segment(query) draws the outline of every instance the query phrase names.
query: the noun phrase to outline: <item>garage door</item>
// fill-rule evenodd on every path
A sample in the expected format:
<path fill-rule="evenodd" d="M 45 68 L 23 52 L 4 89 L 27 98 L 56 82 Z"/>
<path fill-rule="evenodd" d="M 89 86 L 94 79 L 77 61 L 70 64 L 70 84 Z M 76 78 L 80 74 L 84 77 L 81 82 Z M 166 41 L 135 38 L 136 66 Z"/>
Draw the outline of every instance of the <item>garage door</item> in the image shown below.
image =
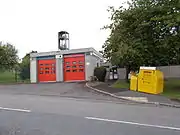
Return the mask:
<path fill-rule="evenodd" d="M 39 82 L 47 82 L 56 81 L 56 61 L 53 59 L 49 59 L 51 60 L 38 60 L 38 78 Z"/>
<path fill-rule="evenodd" d="M 84 54 L 77 54 L 75 55 L 68 55 L 64 56 L 64 81 L 72 81 L 81 80 L 85 80 L 85 59 Z"/>

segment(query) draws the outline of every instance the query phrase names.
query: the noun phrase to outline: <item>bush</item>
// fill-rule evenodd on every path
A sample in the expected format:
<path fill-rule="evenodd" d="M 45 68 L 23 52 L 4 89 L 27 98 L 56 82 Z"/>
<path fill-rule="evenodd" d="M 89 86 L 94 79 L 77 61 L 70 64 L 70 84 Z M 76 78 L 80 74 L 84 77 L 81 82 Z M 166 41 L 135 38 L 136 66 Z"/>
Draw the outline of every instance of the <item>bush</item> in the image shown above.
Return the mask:
<path fill-rule="evenodd" d="M 23 80 L 31 79 L 30 78 L 30 65 L 29 64 L 26 66 L 22 66 L 20 70 L 19 77 Z"/>
<path fill-rule="evenodd" d="M 20 66 L 19 73 L 20 71 L 19 76 L 22 80 L 25 80 L 30 79 L 30 53 L 26 54 L 23 58 L 21 64 L 20 62 Z"/>
<path fill-rule="evenodd" d="M 96 67 L 94 70 L 94 76 L 96 76 L 97 77 L 99 81 L 104 82 L 105 81 L 106 73 L 106 68 L 104 67 Z"/>

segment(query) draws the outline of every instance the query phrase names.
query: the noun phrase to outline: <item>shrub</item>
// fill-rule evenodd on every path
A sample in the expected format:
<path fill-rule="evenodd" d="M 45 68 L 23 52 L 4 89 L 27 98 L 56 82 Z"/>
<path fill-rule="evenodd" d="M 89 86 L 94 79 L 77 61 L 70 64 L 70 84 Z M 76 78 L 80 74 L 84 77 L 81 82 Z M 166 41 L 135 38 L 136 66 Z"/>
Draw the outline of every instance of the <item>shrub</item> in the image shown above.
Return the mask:
<path fill-rule="evenodd" d="M 20 62 L 20 66 L 19 73 L 20 71 L 19 76 L 22 80 L 25 80 L 30 79 L 30 53 L 26 54 L 23 58 L 21 64 Z"/>
<path fill-rule="evenodd" d="M 96 67 L 94 70 L 94 76 L 96 76 L 97 77 L 99 81 L 104 82 L 105 81 L 106 73 L 106 68 L 104 67 Z"/>

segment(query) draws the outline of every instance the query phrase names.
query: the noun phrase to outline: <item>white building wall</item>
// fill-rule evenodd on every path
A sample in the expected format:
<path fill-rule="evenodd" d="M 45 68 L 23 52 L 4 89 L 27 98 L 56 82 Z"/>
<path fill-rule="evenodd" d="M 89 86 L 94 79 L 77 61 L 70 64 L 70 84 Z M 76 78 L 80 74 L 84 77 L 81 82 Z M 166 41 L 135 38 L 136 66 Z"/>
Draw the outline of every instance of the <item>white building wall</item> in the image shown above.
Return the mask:
<path fill-rule="evenodd" d="M 36 83 L 37 81 L 37 62 L 36 58 L 31 58 L 30 67 L 30 77 L 31 83 Z"/>
<path fill-rule="evenodd" d="M 94 74 L 94 68 L 98 66 L 97 65 L 98 62 L 100 67 L 100 59 L 98 57 L 91 55 L 86 55 L 85 58 L 85 75 L 86 79 L 85 77 L 86 81 L 90 80 L 90 76 L 93 76 Z"/>
<path fill-rule="evenodd" d="M 64 77 L 63 72 L 63 59 L 62 55 L 56 55 L 56 80 L 57 82 L 61 82 L 65 79 L 64 78 L 63 75 Z"/>

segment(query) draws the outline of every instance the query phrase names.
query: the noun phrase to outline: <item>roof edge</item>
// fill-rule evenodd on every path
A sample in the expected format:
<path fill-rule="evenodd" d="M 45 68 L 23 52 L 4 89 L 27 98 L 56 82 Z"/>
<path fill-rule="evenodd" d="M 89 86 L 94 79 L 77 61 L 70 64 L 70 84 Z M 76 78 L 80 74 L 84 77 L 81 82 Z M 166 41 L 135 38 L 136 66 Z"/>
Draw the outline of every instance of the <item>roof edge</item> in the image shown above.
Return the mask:
<path fill-rule="evenodd" d="M 95 53 L 95 56 L 96 54 L 99 58 L 103 59 L 103 57 L 99 52 L 94 49 L 95 48 L 89 47 L 91 48 L 84 48 L 74 49 L 68 50 L 54 51 L 46 52 L 32 53 L 31 52 L 30 57 L 37 57 L 42 56 L 57 55 L 62 55 L 67 54 L 80 53 L 87 52 L 91 52 Z"/>

